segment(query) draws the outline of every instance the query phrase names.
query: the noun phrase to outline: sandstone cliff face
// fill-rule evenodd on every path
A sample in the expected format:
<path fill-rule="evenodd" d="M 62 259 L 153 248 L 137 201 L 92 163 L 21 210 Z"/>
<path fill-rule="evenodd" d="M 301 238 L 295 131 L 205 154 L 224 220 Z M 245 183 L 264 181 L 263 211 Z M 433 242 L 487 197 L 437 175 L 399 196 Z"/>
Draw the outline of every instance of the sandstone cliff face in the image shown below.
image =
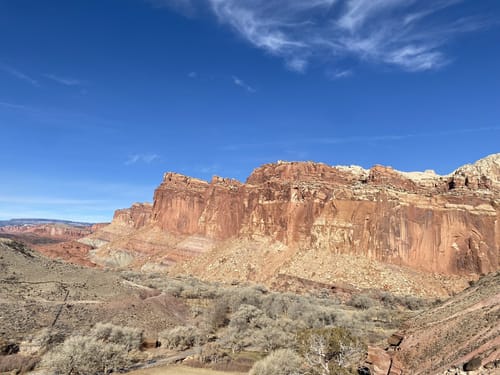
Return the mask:
<path fill-rule="evenodd" d="M 347 167 L 308 162 L 281 162 L 261 166 L 254 171 L 245 183 L 230 179 L 215 177 L 209 182 L 173 173 L 166 173 L 161 184 L 155 191 L 153 204 L 135 204 L 129 209 L 116 211 L 113 223 L 78 241 L 93 247 L 89 254 L 90 261 L 106 267 L 140 268 L 144 270 L 168 270 L 173 274 L 192 274 L 207 280 L 229 282 L 234 280 L 259 282 L 272 287 L 284 285 L 283 280 L 296 277 L 335 286 L 348 285 L 357 288 L 381 288 L 395 293 L 428 296 L 446 296 L 463 289 L 469 280 L 499 268 L 500 234 L 500 153 L 460 168 L 445 177 L 432 172 L 400 172 L 388 167 L 376 166 L 368 170 L 355 166 Z"/>
<path fill-rule="evenodd" d="M 155 192 L 151 224 L 169 233 L 184 236 L 197 235 L 220 241 L 235 238 L 251 239 L 262 236 L 284 244 L 289 247 L 308 250 L 324 250 L 338 254 L 362 255 L 383 262 L 412 267 L 419 270 L 449 274 L 487 273 L 498 269 L 498 255 L 500 247 L 500 154 L 495 154 L 472 165 L 464 166 L 448 176 L 438 176 L 432 172 L 420 173 L 402 173 L 388 167 L 376 166 L 369 170 L 356 167 L 333 167 L 322 164 L 306 162 L 281 162 L 265 165 L 255 170 L 245 184 L 232 180 L 215 177 L 210 183 L 173 173 L 165 174 L 163 182 Z"/>
<path fill-rule="evenodd" d="M 152 211 L 153 205 L 149 203 L 134 203 L 130 208 L 117 210 L 111 224 L 100 228 L 94 233 L 78 241 L 93 248 L 89 253 L 89 260 L 101 266 L 116 268 L 141 268 L 145 270 L 151 270 L 160 271 L 171 265 L 185 260 L 190 257 L 196 256 L 212 246 L 212 240 L 203 236 L 192 236 L 188 238 L 180 234 L 173 235 L 157 226 L 152 219 Z"/>
<path fill-rule="evenodd" d="M 152 205 L 149 203 L 135 203 L 129 208 L 116 210 L 114 214 L 113 221 L 115 223 L 119 223 L 132 228 L 138 229 L 144 226 L 149 223 L 151 217 L 152 209 Z"/>

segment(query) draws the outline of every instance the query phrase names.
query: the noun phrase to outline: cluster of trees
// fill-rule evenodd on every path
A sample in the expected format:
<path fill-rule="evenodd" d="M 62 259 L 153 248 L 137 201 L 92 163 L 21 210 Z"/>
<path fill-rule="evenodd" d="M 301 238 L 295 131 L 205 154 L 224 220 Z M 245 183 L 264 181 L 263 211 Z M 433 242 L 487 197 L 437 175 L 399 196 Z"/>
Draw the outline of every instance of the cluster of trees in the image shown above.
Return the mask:
<path fill-rule="evenodd" d="M 356 373 L 357 364 L 366 351 L 366 345 L 347 328 L 339 326 L 352 323 L 352 319 L 340 307 L 339 302 L 331 299 L 321 299 L 285 293 L 271 293 L 261 287 L 244 287 L 238 289 L 232 288 L 230 293 L 224 291 L 214 298 L 212 292 L 212 302 L 201 314 L 196 308 L 195 325 L 174 328 L 160 333 L 160 342 L 170 348 L 180 350 L 195 346 L 202 345 L 199 356 L 201 361 L 215 363 L 223 358 L 227 358 L 227 351 L 232 354 L 245 350 L 259 351 L 268 354 L 263 360 L 256 362 L 250 373 L 256 375 L 303 374 L 320 375 Z M 209 338 L 216 341 L 210 343 Z M 191 289 L 191 296 L 195 295 Z"/>
<path fill-rule="evenodd" d="M 53 371 L 57 374 L 71 374 L 78 375 L 105 374 L 125 368 L 131 364 L 131 357 L 129 353 L 134 350 L 139 350 L 142 343 L 142 331 L 134 328 L 122 327 L 109 324 L 98 323 L 87 335 L 75 336 L 70 337 L 61 344 L 55 347 L 45 355 L 42 364 Z"/>
<path fill-rule="evenodd" d="M 324 375 L 357 373 L 357 367 L 366 351 L 366 343 L 377 339 L 374 332 L 393 327 L 398 322 L 394 317 L 402 309 L 406 311 L 421 308 L 423 302 L 415 298 L 397 297 L 385 292 L 378 295 L 359 294 L 344 303 L 328 295 L 302 295 L 272 292 L 261 286 L 240 286 L 234 287 L 204 283 L 192 278 L 169 278 L 128 273 L 125 277 L 182 299 L 192 307 L 192 316 L 186 320 L 186 325 L 167 329 L 158 334 L 162 346 L 179 352 L 196 346 L 200 362 L 214 364 L 223 361 L 236 353 L 244 350 L 260 353 L 266 357 L 256 362 L 250 372 L 251 375 Z M 104 374 L 129 367 L 142 342 L 142 331 L 135 329 L 115 326 L 111 324 L 97 324 L 88 334 L 69 338 L 51 350 L 44 358 L 43 363 L 59 374 Z"/>
<path fill-rule="evenodd" d="M 329 375 L 356 374 L 358 365 L 366 350 L 365 345 L 361 343 L 359 339 L 353 336 L 347 329 L 339 327 L 330 327 L 332 328 L 311 329 L 300 332 L 297 341 L 297 351 L 290 349 L 280 349 L 272 352 L 263 359 L 255 363 L 250 372 L 250 375 Z"/>

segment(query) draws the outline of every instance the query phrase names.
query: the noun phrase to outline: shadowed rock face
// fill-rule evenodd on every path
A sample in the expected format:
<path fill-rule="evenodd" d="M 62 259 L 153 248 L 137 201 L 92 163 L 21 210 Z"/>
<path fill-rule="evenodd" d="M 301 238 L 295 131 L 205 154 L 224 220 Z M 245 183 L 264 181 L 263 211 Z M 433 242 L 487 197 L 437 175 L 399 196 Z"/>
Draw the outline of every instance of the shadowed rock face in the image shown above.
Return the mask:
<path fill-rule="evenodd" d="M 409 266 L 420 270 L 450 274 L 487 273 L 497 269 L 500 244 L 500 153 L 481 160 L 475 164 L 462 167 L 448 176 L 439 176 L 432 172 L 403 173 L 388 167 L 376 166 L 367 171 L 359 167 L 334 167 L 323 164 L 307 162 L 281 162 L 265 165 L 255 170 L 244 184 L 234 180 L 215 177 L 209 182 L 168 172 L 155 192 L 150 224 L 174 235 L 186 236 L 197 235 L 216 240 L 265 236 L 293 247 L 307 249 L 326 249 L 334 253 L 362 255 L 384 262 Z M 147 213 L 136 209 L 140 213 L 128 215 L 135 229 L 147 223 Z M 122 212 L 118 211 L 115 219 L 122 219 Z"/>

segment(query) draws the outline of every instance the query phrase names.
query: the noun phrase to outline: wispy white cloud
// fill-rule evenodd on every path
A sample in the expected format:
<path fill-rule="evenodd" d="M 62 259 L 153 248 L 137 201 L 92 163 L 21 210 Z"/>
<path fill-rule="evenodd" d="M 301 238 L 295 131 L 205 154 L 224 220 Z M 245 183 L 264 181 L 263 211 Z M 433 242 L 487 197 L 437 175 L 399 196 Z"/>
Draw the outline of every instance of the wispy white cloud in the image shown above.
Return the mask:
<path fill-rule="evenodd" d="M 308 62 L 306 58 L 300 57 L 293 57 L 286 60 L 286 67 L 292 71 L 294 71 L 298 73 L 304 73 L 306 70 Z"/>
<path fill-rule="evenodd" d="M 238 86 L 250 93 L 255 93 L 256 91 L 255 89 L 247 84 L 242 80 L 239 78 L 235 76 L 232 76 L 233 83 Z"/>
<path fill-rule="evenodd" d="M 192 71 L 188 73 L 188 77 L 192 79 L 194 79 L 198 77 L 198 76 L 197 72 L 193 71 Z"/>
<path fill-rule="evenodd" d="M 353 71 L 349 69 L 345 70 L 339 70 L 327 71 L 326 76 L 331 80 L 335 80 L 349 77 L 353 75 Z"/>
<path fill-rule="evenodd" d="M 184 7 L 193 8 L 195 4 L 203 4 L 210 9 L 221 23 L 227 25 L 248 42 L 272 55 L 283 58 L 287 67 L 293 71 L 304 72 L 312 60 L 325 61 L 331 66 L 336 66 L 340 60 L 356 59 L 395 66 L 408 71 L 421 71 L 437 69 L 449 63 L 452 59 L 446 55 L 443 47 L 451 40 L 461 34 L 481 29 L 492 23 L 484 19 L 465 14 L 460 15 L 460 9 L 456 8 L 451 12 L 443 11 L 467 0 L 316 0 L 301 1 L 281 0 L 201 0 L 197 2 L 185 0 L 156 0 L 157 3 L 175 8 Z"/>
<path fill-rule="evenodd" d="M 155 161 L 160 159 L 160 156 L 156 154 L 133 154 L 135 155 L 130 155 L 128 159 L 125 163 L 125 165 L 132 165 L 138 163 L 144 163 L 149 164 Z"/>
<path fill-rule="evenodd" d="M 2 63 L 0 63 L 0 71 L 2 71 L 18 79 L 28 83 L 36 87 L 39 87 L 39 82 L 28 75 L 22 72 L 21 71 L 10 66 Z"/>
<path fill-rule="evenodd" d="M 338 19 L 337 24 L 341 27 L 353 32 L 359 31 L 363 26 L 367 22 L 386 11 L 398 7 L 411 5 L 415 0 L 348 0 L 345 5 L 345 10 L 340 18 Z"/>
<path fill-rule="evenodd" d="M 62 77 L 57 75 L 51 74 L 45 74 L 44 77 L 45 77 L 60 84 L 68 86 L 79 86 L 83 84 L 84 83 L 80 80 L 75 79 L 66 77 Z"/>

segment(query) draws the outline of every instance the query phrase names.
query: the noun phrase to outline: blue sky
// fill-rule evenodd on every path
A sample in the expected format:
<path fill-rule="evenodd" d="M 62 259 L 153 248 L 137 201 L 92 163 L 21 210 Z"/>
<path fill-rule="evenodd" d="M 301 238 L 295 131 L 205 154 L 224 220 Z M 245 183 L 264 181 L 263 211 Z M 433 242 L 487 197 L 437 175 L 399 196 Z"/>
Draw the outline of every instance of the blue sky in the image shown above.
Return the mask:
<path fill-rule="evenodd" d="M 252 0 L 0 0 L 0 219 L 15 217 L 41 217 L 93 221 L 110 221 L 113 211 L 137 201 L 151 201 L 153 192 L 167 170 L 208 179 L 214 174 L 244 180 L 258 165 L 279 160 L 310 160 L 333 164 L 370 166 L 383 163 L 405 171 L 432 169 L 444 175 L 459 166 L 500 151 L 500 2 L 496 0 Z"/>

